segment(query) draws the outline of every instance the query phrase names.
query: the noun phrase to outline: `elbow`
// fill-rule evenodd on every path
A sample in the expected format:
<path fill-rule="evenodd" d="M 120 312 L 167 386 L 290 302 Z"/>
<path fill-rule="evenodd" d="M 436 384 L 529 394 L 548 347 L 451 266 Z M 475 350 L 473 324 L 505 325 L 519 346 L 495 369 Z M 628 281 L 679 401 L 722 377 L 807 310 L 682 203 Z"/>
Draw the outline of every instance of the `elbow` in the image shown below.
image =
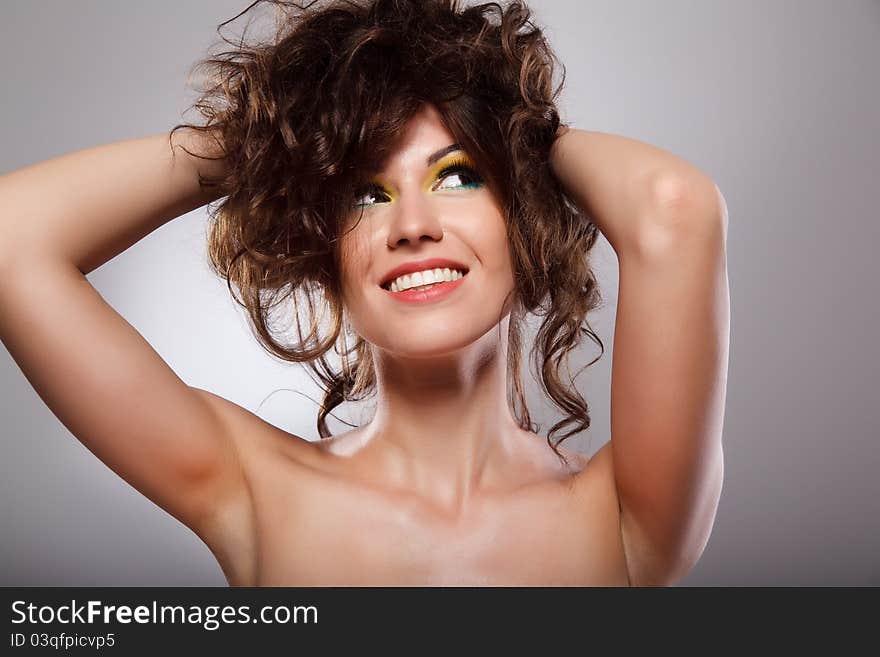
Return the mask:
<path fill-rule="evenodd" d="M 726 202 L 719 188 L 711 178 L 700 173 L 676 174 L 664 173 L 653 181 L 646 206 L 639 227 L 638 243 L 642 252 L 647 254 L 678 249 L 694 243 L 703 244 L 708 241 L 725 243 L 728 219 Z"/>

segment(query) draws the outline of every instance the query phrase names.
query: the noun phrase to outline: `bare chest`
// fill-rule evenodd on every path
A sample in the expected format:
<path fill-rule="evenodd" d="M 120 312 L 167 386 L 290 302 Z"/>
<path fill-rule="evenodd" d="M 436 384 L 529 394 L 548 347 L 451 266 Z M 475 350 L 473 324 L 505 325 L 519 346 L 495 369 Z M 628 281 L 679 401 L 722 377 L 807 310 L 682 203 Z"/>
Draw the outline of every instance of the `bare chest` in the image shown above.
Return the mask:
<path fill-rule="evenodd" d="M 306 468 L 290 472 L 284 467 L 264 478 L 254 489 L 254 517 L 250 575 L 239 584 L 263 586 L 476 586 L 485 585 L 508 586 L 614 586 L 627 584 L 616 499 L 597 483 L 583 482 L 573 489 L 558 482 L 525 488 L 505 495 L 477 499 L 462 513 L 451 515 L 411 495 L 368 487 Z"/>

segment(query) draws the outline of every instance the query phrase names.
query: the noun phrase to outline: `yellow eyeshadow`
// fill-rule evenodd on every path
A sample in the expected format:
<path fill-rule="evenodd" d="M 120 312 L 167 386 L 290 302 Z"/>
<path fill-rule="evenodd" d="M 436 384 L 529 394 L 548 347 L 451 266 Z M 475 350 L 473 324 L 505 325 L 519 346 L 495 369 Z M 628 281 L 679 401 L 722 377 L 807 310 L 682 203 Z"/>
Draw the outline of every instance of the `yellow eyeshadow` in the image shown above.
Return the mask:
<path fill-rule="evenodd" d="M 429 185 L 440 172 L 445 168 L 451 165 L 458 164 L 464 165 L 475 169 L 475 167 L 471 159 L 462 151 L 455 151 L 440 159 L 432 169 L 426 179 L 425 184 Z"/>
<path fill-rule="evenodd" d="M 428 188 L 443 169 L 450 166 L 459 164 L 475 168 L 473 161 L 462 151 L 454 151 L 441 158 L 438 162 L 434 164 L 423 182 L 423 187 Z M 380 188 L 392 201 L 396 195 L 389 190 L 390 186 L 386 184 L 381 176 L 377 176 L 373 179 L 372 183 Z"/>

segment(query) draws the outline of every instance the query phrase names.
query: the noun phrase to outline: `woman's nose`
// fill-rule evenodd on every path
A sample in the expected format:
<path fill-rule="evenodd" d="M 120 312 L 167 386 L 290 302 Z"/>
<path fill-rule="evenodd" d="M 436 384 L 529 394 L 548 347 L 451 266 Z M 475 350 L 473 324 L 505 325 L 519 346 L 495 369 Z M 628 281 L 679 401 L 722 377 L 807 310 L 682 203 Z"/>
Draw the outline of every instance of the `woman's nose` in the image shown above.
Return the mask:
<path fill-rule="evenodd" d="M 442 226 L 435 209 L 423 190 L 404 190 L 392 206 L 392 217 L 388 237 L 388 246 L 393 249 L 398 247 L 406 242 L 411 245 L 418 244 L 424 236 L 437 241 L 442 240 L 443 233 Z"/>

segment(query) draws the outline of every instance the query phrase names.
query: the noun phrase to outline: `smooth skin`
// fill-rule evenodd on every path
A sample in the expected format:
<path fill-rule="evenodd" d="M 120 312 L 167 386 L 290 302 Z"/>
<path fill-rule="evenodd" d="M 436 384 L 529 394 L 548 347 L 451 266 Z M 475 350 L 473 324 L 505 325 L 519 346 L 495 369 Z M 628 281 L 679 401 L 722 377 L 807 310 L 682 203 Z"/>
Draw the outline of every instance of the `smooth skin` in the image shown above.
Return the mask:
<path fill-rule="evenodd" d="M 564 449 L 573 466 L 566 470 L 540 437 L 516 428 L 504 399 L 506 317 L 502 302 L 513 281 L 497 204 L 485 187 L 464 187 L 458 173 L 435 179 L 424 157 L 454 141 L 429 105 L 412 122 L 380 179 L 388 195 L 374 198 L 357 229 L 345 243 L 344 290 L 350 324 L 377 347 L 380 403 L 374 422 L 326 441 L 313 443 L 283 431 L 229 400 L 184 384 L 133 327 L 109 306 L 84 276 L 164 223 L 212 200 L 197 185 L 197 172 L 216 173 L 224 164 L 194 159 L 178 148 L 173 161 L 165 133 L 77 151 L 0 176 L 0 338 L 45 403 L 75 436 L 115 472 L 194 531 L 214 553 L 231 585 L 666 585 L 682 579 L 702 553 L 714 521 L 723 477 L 722 434 L 729 334 L 729 300 L 725 258 L 727 211 L 719 189 L 703 172 L 665 151 L 624 137 L 581 130 L 561 130 L 550 164 L 572 198 L 588 212 L 619 256 L 620 284 L 612 368 L 611 439 L 591 459 Z M 463 260 L 471 270 L 457 297 L 422 310 L 396 305 L 376 284 L 383 273 L 402 261 L 437 255 Z M 212 146 L 194 132 L 180 131 L 174 143 L 205 154 Z"/>

